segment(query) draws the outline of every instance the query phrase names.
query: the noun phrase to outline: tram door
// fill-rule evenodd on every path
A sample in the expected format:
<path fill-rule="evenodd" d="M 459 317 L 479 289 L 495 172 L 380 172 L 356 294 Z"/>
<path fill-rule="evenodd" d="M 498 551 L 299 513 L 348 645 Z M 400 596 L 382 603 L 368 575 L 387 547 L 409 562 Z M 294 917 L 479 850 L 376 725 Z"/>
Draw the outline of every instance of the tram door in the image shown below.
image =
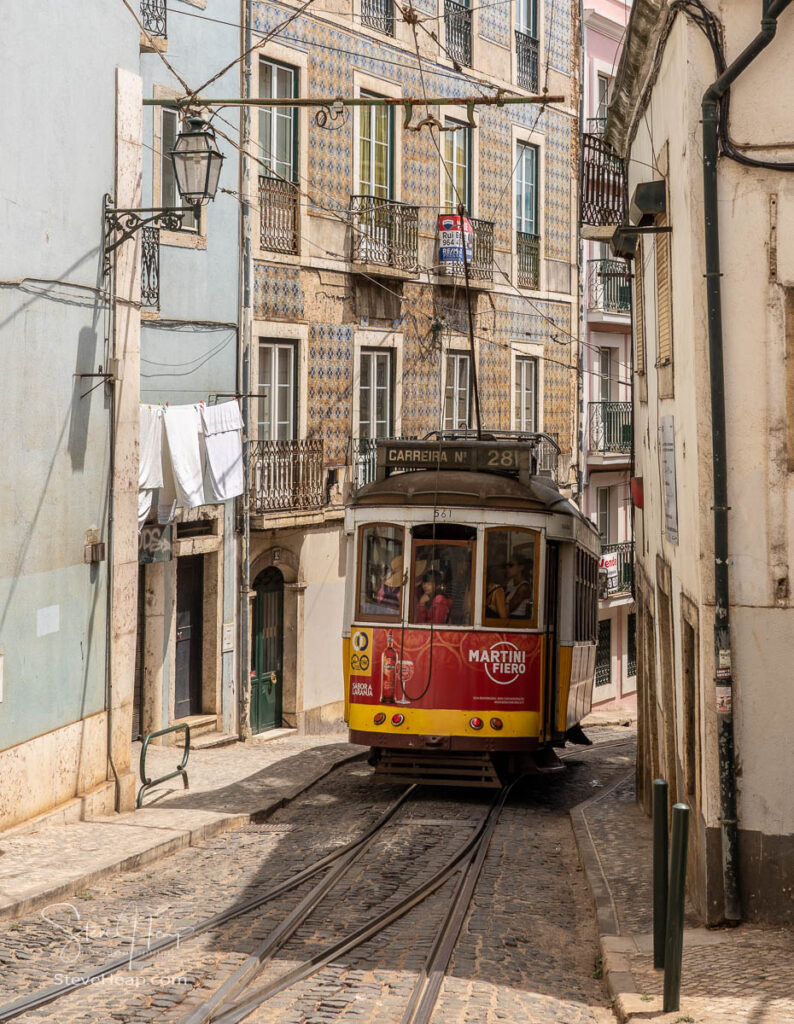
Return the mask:
<path fill-rule="evenodd" d="M 271 567 L 260 574 L 254 584 L 255 598 L 252 646 L 251 687 L 251 702 L 250 715 L 252 732 L 258 733 L 281 726 L 283 670 L 283 604 L 284 582 L 282 575 L 278 569 Z"/>
<path fill-rule="evenodd" d="M 558 697 L 558 647 L 557 624 L 559 564 L 559 545 L 553 542 L 546 542 L 546 571 L 545 590 L 546 598 L 544 614 L 546 626 L 544 642 L 546 646 L 544 689 L 544 701 L 547 738 L 553 733 Z"/>

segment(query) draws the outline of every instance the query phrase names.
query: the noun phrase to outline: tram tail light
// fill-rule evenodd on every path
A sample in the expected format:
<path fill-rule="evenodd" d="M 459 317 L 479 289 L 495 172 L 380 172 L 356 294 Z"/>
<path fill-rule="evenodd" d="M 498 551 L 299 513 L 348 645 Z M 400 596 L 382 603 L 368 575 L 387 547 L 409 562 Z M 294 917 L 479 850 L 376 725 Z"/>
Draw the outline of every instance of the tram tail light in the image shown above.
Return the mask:
<path fill-rule="evenodd" d="M 477 717 L 473 717 L 469 723 L 470 727 L 475 730 L 481 730 L 484 724 L 483 720 Z"/>
<path fill-rule="evenodd" d="M 490 719 L 490 724 L 491 728 L 497 731 L 503 729 L 503 723 L 501 719 L 495 717 Z"/>
<path fill-rule="evenodd" d="M 401 725 L 405 720 L 404 714 L 397 713 L 392 716 L 391 721 L 392 725 L 397 726 Z"/>
<path fill-rule="evenodd" d="M 375 715 L 373 720 L 375 725 L 380 725 L 384 723 L 386 719 L 386 713 L 380 712 Z"/>

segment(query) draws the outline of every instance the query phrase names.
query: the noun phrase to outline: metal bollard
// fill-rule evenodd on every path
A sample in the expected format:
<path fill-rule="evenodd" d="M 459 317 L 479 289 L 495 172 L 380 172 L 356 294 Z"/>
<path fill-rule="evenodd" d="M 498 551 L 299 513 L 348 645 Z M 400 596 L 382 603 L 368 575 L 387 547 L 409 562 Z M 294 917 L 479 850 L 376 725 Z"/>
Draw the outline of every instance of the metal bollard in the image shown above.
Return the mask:
<path fill-rule="evenodd" d="M 653 783 L 653 968 L 663 968 L 665 964 L 665 942 L 668 894 L 668 786 L 665 780 L 656 779 Z"/>
<path fill-rule="evenodd" d="M 690 808 L 684 804 L 676 803 L 672 810 L 671 858 L 666 930 L 663 1009 L 665 1013 L 680 1010 L 680 997 L 685 906 L 687 850 Z"/>

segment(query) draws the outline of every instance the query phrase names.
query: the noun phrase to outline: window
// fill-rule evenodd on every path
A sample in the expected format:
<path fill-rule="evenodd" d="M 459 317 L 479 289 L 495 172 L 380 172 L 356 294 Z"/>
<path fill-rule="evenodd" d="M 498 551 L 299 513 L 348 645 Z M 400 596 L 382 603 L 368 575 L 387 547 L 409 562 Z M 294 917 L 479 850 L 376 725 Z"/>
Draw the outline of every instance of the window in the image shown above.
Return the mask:
<path fill-rule="evenodd" d="M 470 214 L 471 196 L 471 176 L 470 172 L 471 154 L 471 135 L 469 127 L 463 125 L 455 126 L 455 122 L 447 120 L 446 127 L 455 129 L 444 133 L 443 186 L 444 207 L 447 212 L 457 213 L 457 206 L 462 203 Z"/>
<path fill-rule="evenodd" d="M 537 360 L 529 357 L 516 357 L 515 376 L 514 428 L 519 431 L 534 433 L 537 429 Z"/>
<path fill-rule="evenodd" d="M 658 233 L 656 237 L 656 271 L 657 301 L 658 357 L 659 366 L 671 363 L 673 358 L 672 309 L 670 274 L 670 233 Z M 658 215 L 657 220 L 658 227 L 665 227 L 667 223 L 666 215 Z"/>
<path fill-rule="evenodd" d="M 259 347 L 259 368 L 258 435 L 260 440 L 291 440 L 295 438 L 296 402 L 295 371 L 296 352 L 294 344 L 289 342 L 261 341 Z"/>
<path fill-rule="evenodd" d="M 447 359 L 444 419 L 444 430 L 470 429 L 470 420 L 471 389 L 470 382 L 470 356 L 465 353 L 449 352 Z"/>
<path fill-rule="evenodd" d="M 364 438 L 389 437 L 392 433 L 392 393 L 393 387 L 392 354 L 391 350 L 365 350 L 361 352 L 360 369 L 359 412 L 359 437 Z"/>
<path fill-rule="evenodd" d="M 537 9 L 536 0 L 517 0 L 516 5 L 516 29 L 524 34 L 537 39 Z"/>
<path fill-rule="evenodd" d="M 605 347 L 600 347 L 598 351 L 599 397 L 602 402 L 606 402 L 611 401 L 613 371 L 612 373 L 613 359 L 613 353 L 611 348 Z"/>
<path fill-rule="evenodd" d="M 519 143 L 516 170 L 516 230 L 522 234 L 538 235 L 537 190 L 538 151 L 535 146 Z"/>
<path fill-rule="evenodd" d="M 633 612 L 629 612 L 627 618 L 627 646 L 626 673 L 629 678 L 637 675 L 637 649 L 636 636 L 637 614 Z"/>
<path fill-rule="evenodd" d="M 594 682 L 596 687 L 609 685 L 611 681 L 611 619 L 606 619 L 598 622 L 598 638 L 596 655 L 595 678 Z M 599 699 L 595 694 L 593 699 Z"/>
<path fill-rule="evenodd" d="M 537 625 L 537 569 L 539 549 L 539 536 L 536 532 L 523 529 L 487 529 L 486 533 L 485 582 L 483 593 L 483 624 L 490 627 L 521 626 L 527 627 Z"/>
<path fill-rule="evenodd" d="M 412 568 L 410 621 L 415 624 L 442 625 L 472 625 L 474 556 L 476 541 L 476 529 L 471 527 L 427 524 L 413 528 L 413 561 Z"/>
<path fill-rule="evenodd" d="M 393 199 L 393 108 L 384 106 L 361 106 L 360 111 L 359 169 L 359 193 L 382 199 Z M 361 98 L 371 97 L 376 94 L 361 91 Z"/>
<path fill-rule="evenodd" d="M 597 107 L 595 116 L 599 119 L 606 119 L 609 103 L 610 81 L 608 77 L 602 74 L 598 74 L 597 79 Z"/>
<path fill-rule="evenodd" d="M 285 107 L 262 107 L 259 113 L 259 142 L 264 161 L 273 175 L 291 182 L 297 182 L 298 176 L 297 148 L 298 136 L 298 109 Z M 259 98 L 291 98 L 298 95 L 298 74 L 296 69 L 262 60 L 260 64 Z"/>
<path fill-rule="evenodd" d="M 596 524 L 602 539 L 602 543 L 608 543 L 610 538 L 610 510 L 611 488 L 607 487 L 597 488 L 597 513 Z"/>
<path fill-rule="evenodd" d="M 163 107 L 161 111 L 162 120 L 161 125 L 161 147 L 160 151 L 161 163 L 160 206 L 167 208 L 183 207 L 187 212 L 183 216 L 182 229 L 197 231 L 198 227 L 194 208 L 188 203 L 182 200 L 178 192 L 171 155 L 174 148 L 178 132 L 178 110 L 170 108 Z"/>
<path fill-rule="evenodd" d="M 403 553 L 404 535 L 402 527 L 385 524 L 363 526 L 360 531 L 359 561 L 358 614 L 359 619 L 391 620 L 396 621 L 400 619 L 404 581 Z"/>

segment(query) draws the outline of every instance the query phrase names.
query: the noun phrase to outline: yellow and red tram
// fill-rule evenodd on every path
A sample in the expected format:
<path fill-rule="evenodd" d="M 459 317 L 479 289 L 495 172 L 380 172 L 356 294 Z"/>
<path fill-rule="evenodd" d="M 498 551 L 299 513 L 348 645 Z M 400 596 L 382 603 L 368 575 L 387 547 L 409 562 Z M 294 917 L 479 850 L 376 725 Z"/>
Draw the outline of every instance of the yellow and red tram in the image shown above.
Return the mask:
<path fill-rule="evenodd" d="M 352 742 L 372 747 L 371 761 L 389 774 L 451 783 L 497 785 L 508 773 L 558 765 L 553 749 L 568 738 L 584 740 L 578 723 L 590 709 L 595 662 L 599 541 L 595 527 L 548 477 L 537 474 L 537 455 L 544 435 L 513 437 L 488 433 L 482 439 L 444 434 L 419 441 L 378 441 L 376 480 L 358 490 L 346 511 L 347 558 L 344 645 L 346 717 Z"/>

